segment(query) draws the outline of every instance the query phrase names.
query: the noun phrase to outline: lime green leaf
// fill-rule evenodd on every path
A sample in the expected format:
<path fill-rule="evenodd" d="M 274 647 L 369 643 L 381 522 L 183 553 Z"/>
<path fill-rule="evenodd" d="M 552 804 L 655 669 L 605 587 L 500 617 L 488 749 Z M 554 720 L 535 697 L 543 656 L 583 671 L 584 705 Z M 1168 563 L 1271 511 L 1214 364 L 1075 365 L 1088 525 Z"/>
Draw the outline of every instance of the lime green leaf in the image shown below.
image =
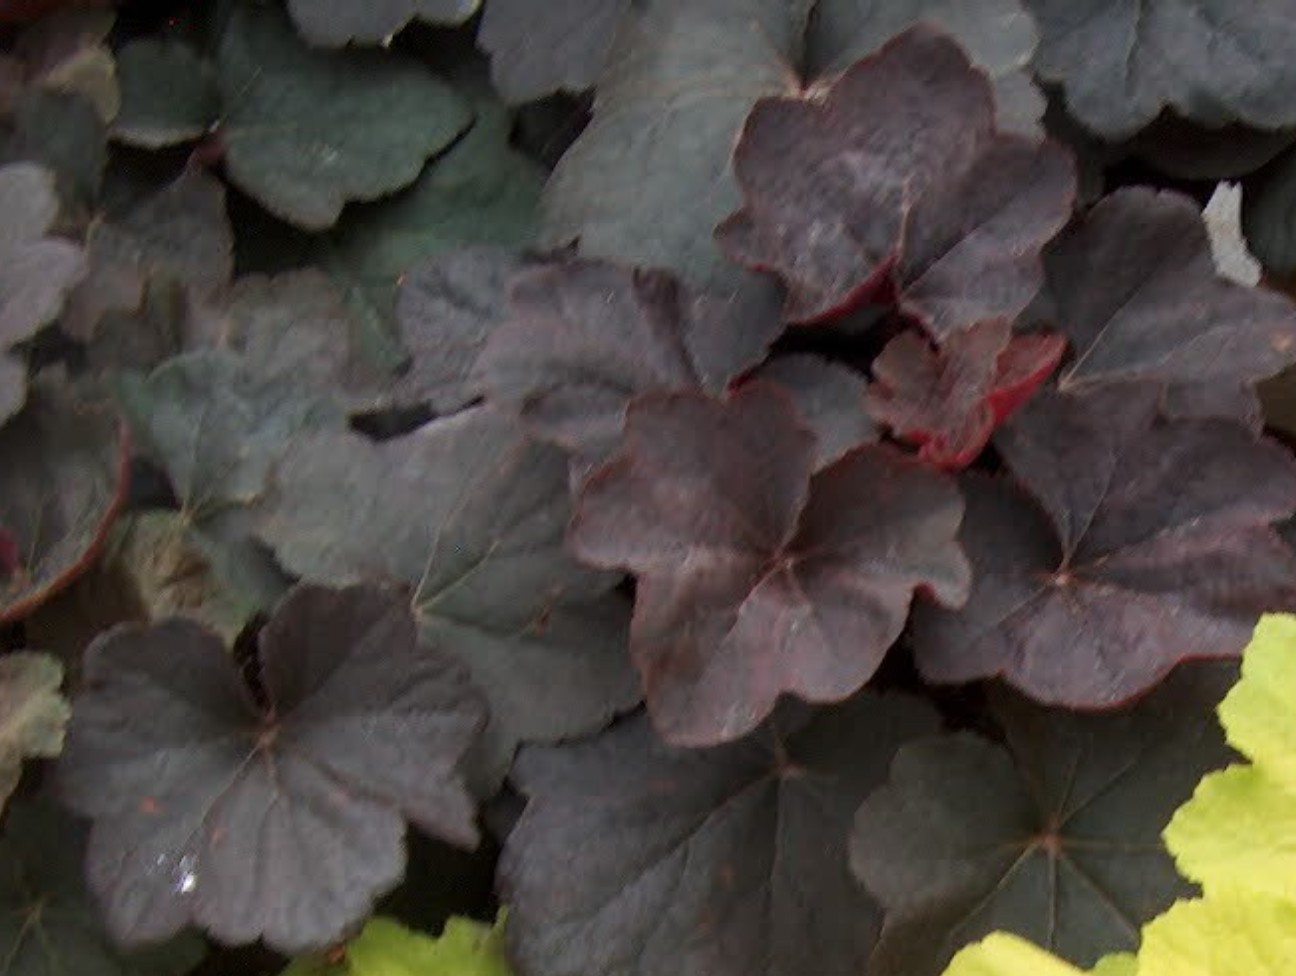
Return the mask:
<path fill-rule="evenodd" d="M 226 169 L 231 179 L 276 215 L 310 231 L 332 227 L 347 201 L 377 199 L 415 181 L 428 158 L 449 145 L 471 124 L 472 114 L 467 102 L 418 62 L 391 52 L 358 51 L 330 52 L 312 50 L 297 37 L 285 14 L 269 7 L 240 4 L 232 12 L 218 50 L 217 70 L 225 117 L 219 129 L 226 148 Z"/>
<path fill-rule="evenodd" d="M 1097 963 L 1092 971 L 1092 976 L 1138 976 L 1139 970 L 1138 960 L 1136 956 L 1130 953 L 1119 953 L 1106 956 Z"/>
<path fill-rule="evenodd" d="M 1237 765 L 1203 779 L 1190 802 L 1181 807 L 1165 831 L 1165 840 L 1183 874 L 1204 886 L 1209 894 L 1216 886 L 1236 886 L 1296 900 L 1296 848 L 1290 840 L 1296 833 L 1296 615 L 1268 615 L 1262 618 L 1244 655 L 1241 679 L 1220 705 L 1219 712 L 1230 743 L 1254 761 L 1254 766 Z"/>
<path fill-rule="evenodd" d="M 360 935 L 346 946 L 340 959 L 306 957 L 293 962 L 280 976 L 512 976 L 503 949 L 503 917 L 494 927 L 463 918 L 450 918 L 441 937 L 434 938 L 411 930 L 389 919 L 377 918 L 370 921 Z"/>
<path fill-rule="evenodd" d="M 1211 891 L 1203 900 L 1183 901 L 1145 928 L 1137 976 L 1287 976 L 1296 957 L 1296 904 L 1283 899 L 1237 889 Z"/>
<path fill-rule="evenodd" d="M 1017 936 L 997 931 L 981 941 L 962 950 L 952 961 L 944 976 L 1085 976 L 1083 971 Z M 1134 976 L 1138 973 L 1137 960 L 1133 955 L 1123 953 L 1103 957 L 1090 972 L 1090 976 Z"/>

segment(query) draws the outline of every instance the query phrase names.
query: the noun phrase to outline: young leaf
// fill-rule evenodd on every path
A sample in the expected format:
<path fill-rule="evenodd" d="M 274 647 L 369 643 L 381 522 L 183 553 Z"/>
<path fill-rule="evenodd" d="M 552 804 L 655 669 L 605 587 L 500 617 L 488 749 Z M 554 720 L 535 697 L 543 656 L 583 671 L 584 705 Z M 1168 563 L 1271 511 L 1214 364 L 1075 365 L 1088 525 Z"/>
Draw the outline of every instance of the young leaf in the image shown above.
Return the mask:
<path fill-rule="evenodd" d="M 162 945 L 136 952 L 124 953 L 108 940 L 85 890 L 84 859 L 87 828 L 49 800 L 17 801 L 7 813 L 5 831 L 0 840 L 0 957 L 5 960 L 6 972 L 18 976 L 180 976 L 193 970 L 206 953 L 205 942 L 188 932 Z"/>
<path fill-rule="evenodd" d="M 437 837 L 469 848 L 477 842 L 473 806 L 456 768 L 484 723 L 485 711 L 458 664 L 419 643 L 414 621 L 400 596 L 373 589 L 298 587 L 281 603 L 257 642 L 264 707 L 258 706 L 221 641 L 199 624 L 178 618 L 149 627 L 123 626 L 101 636 L 86 653 L 84 690 L 77 700 L 58 774 L 62 795 L 76 811 L 94 820 L 86 872 L 115 940 L 137 945 L 167 937 L 192 921 L 225 943 L 238 944 L 260 939 L 285 953 L 320 949 L 339 940 L 372 909 L 374 899 L 397 883 L 404 869 L 405 820 Z"/>
<path fill-rule="evenodd" d="M 1287 839 L 1296 827 L 1296 766 L 1290 746 L 1296 737 L 1296 673 L 1291 654 L 1296 644 L 1296 618 L 1284 614 L 1263 617 L 1243 657 L 1242 678 L 1220 706 L 1220 716 L 1231 744 L 1252 760 L 1252 765 L 1237 765 L 1203 779 L 1191 801 L 1181 808 L 1165 831 L 1165 839 L 1183 874 L 1202 884 L 1211 898 L 1225 888 L 1247 889 L 1283 897 L 1296 904 L 1296 862 Z"/>
<path fill-rule="evenodd" d="M 692 285 L 724 294 L 739 288 L 744 277 L 721 257 L 710 236 L 716 223 L 741 202 L 730 171 L 734 137 L 756 99 L 799 88 L 789 64 L 800 43 L 804 16 L 788 0 L 652 0 L 631 5 L 600 79 L 593 121 L 556 167 L 544 196 L 545 243 L 561 246 L 579 238 L 582 254 L 674 270 Z"/>
<path fill-rule="evenodd" d="M 307 578 L 338 584 L 370 579 L 400 582 L 414 589 L 411 600 L 424 640 L 461 658 L 491 703 L 491 721 L 472 768 L 475 785 L 492 794 L 506 772 L 519 741 L 554 741 L 594 731 L 638 701 L 638 686 L 625 654 L 628 605 L 609 589 L 613 581 L 576 564 L 562 549 L 570 508 L 566 458 L 559 450 L 528 441 L 514 420 L 483 407 L 435 422 L 406 437 L 378 444 L 350 434 L 321 435 L 299 441 L 276 468 L 273 491 L 258 507 L 260 530 L 286 568 Z"/>
<path fill-rule="evenodd" d="M 709 745 L 738 738 L 759 725 L 783 693 L 818 702 L 843 700 L 869 680 L 905 624 L 914 590 L 924 589 L 951 606 L 963 601 L 969 588 L 968 565 L 954 540 L 963 506 L 950 480 L 884 447 L 862 447 L 813 477 L 815 438 L 800 424 L 790 398 L 777 388 L 753 382 L 724 402 L 693 394 L 643 396 L 630 404 L 622 450 L 582 490 L 569 536 L 573 552 L 591 565 L 628 570 L 639 577 L 630 643 L 654 723 L 666 740 L 683 745 Z"/>
<path fill-rule="evenodd" d="M 858 446 L 878 441 L 877 432 L 865 407 L 867 386 L 860 374 L 845 366 L 810 355 L 791 355 L 773 359 L 754 373 L 752 378 L 777 385 L 790 394 L 802 420 L 816 436 L 815 468 L 817 472 L 830 465 Z"/>
<path fill-rule="evenodd" d="M 6 216 L 0 227 L 0 358 L 19 343 L 29 339 L 58 315 L 68 294 L 86 272 L 82 250 L 72 242 L 47 236 L 58 214 L 59 204 L 50 175 L 39 166 L 28 163 L 15 163 L 0 167 L 0 212 Z M 23 380 L 16 393 L 6 398 L 10 408 L 0 412 L 0 424 L 21 405 Z"/>
<path fill-rule="evenodd" d="M 1063 84 L 1068 109 L 1089 129 L 1112 140 L 1132 135 L 1169 107 L 1188 118 L 1213 126 L 1241 120 L 1259 128 L 1278 129 L 1296 124 L 1296 106 L 1288 95 L 1296 84 L 1296 65 L 1288 55 L 1296 41 L 1296 11 L 1282 3 L 1252 8 L 1242 17 L 1232 0 L 1141 0 L 1135 3 L 1112 3 L 1107 0 L 1025 0 L 1040 29 L 1041 39 L 1033 67 L 1043 78 Z"/>
<path fill-rule="evenodd" d="M 310 44 L 325 47 L 340 47 L 349 43 L 376 44 L 387 42 L 410 22 L 416 19 L 436 24 L 460 24 L 472 17 L 480 5 L 480 0 L 371 0 L 358 4 L 348 0 L 288 0 L 288 8 L 299 30 Z"/>
<path fill-rule="evenodd" d="M 504 920 L 503 915 L 494 927 L 465 918 L 450 917 L 441 936 L 432 937 L 409 929 L 390 919 L 377 917 L 368 922 L 360 935 L 346 944 L 340 963 L 312 957 L 293 962 L 280 976 L 513 976 L 504 952 Z"/>
<path fill-rule="evenodd" d="M 524 750 L 513 775 L 530 802 L 506 845 L 500 869 L 501 891 L 510 904 L 509 943 L 520 970 L 538 976 L 633 972 L 645 976 L 705 973 L 709 976 L 795 976 L 862 972 L 880 926 L 877 908 L 846 870 L 845 845 L 854 806 L 884 779 L 890 758 L 901 744 L 937 728 L 936 716 L 919 701 L 865 694 L 845 705 L 818 713 L 793 708 L 746 740 L 707 750 L 679 750 L 661 744 L 643 718 L 628 722 L 591 741 L 561 748 Z"/>
<path fill-rule="evenodd" d="M 1077 391 L 1128 380 L 1159 381 L 1168 392 L 1167 408 L 1174 414 L 1177 396 L 1201 387 L 1212 389 L 1247 386 L 1296 361 L 1296 306 L 1277 293 L 1237 286 L 1217 275 L 1202 214 L 1192 200 L 1173 193 L 1127 188 L 1107 197 L 1049 247 L 1046 256 L 1048 292 L 1055 305 L 1056 325 L 1071 338 L 1076 356 L 1062 371 L 1059 384 L 1064 391 Z"/>
<path fill-rule="evenodd" d="M 72 582 L 93 562 L 126 498 L 130 452 L 126 428 L 112 412 L 82 406 L 52 386 L 38 387 L 22 412 L 0 430 L 0 533 L 9 540 L 10 559 L 0 558 L 0 624 L 19 620 Z"/>
<path fill-rule="evenodd" d="M 1015 337 L 1007 320 L 988 320 L 953 334 L 941 346 L 934 346 L 915 332 L 904 332 L 890 342 L 872 364 L 874 380 L 869 389 L 868 410 L 876 421 L 888 427 L 897 438 L 920 447 L 919 456 L 941 468 L 958 470 L 972 463 L 988 442 L 994 430 L 1048 378 L 1065 353 L 1065 340 L 1058 336 L 1027 335 Z"/>
<path fill-rule="evenodd" d="M 575 261 L 535 270 L 514 280 L 510 295 L 508 320 L 493 330 L 475 371 L 491 399 L 516 407 L 540 437 L 566 447 L 588 463 L 604 458 L 618 442 L 626 408 L 635 396 L 652 392 L 702 389 L 719 393 L 736 374 L 758 363 L 781 328 L 776 316 L 752 316 L 747 306 L 692 292 L 669 273 L 629 269 L 601 262 Z"/>
<path fill-rule="evenodd" d="M 1083 396 L 1043 395 L 1028 403 L 995 439 L 1002 457 L 1039 506 L 1003 481 L 971 476 L 963 484 L 968 510 L 960 539 L 974 566 L 972 596 L 958 612 L 920 606 L 913 635 L 919 668 L 930 681 L 958 681 L 1000 675 L 1038 700 L 1087 708 L 1112 706 L 1148 689 L 1185 658 L 1238 656 L 1262 611 L 1296 605 L 1296 556 L 1270 527 L 1296 507 L 1296 467 L 1288 452 L 1231 422 L 1215 420 L 1161 422 L 1156 420 L 1157 390 L 1110 388 Z"/>
<path fill-rule="evenodd" d="M 967 733 L 928 739 L 900 749 L 887 785 L 871 794 L 859 809 L 851 839 L 851 867 L 887 911 L 886 924 L 868 970 L 872 976 L 937 976 L 958 948 L 997 929 L 1023 935 L 1075 964 L 1089 966 L 1106 952 L 1136 947 L 1139 926 L 1189 890 L 1160 841 L 1160 833 L 1176 806 L 1188 797 L 1203 772 L 1223 765 L 1230 756 L 1212 712 L 1237 672 L 1229 665 L 1205 664 L 1180 672 L 1136 707 L 1089 717 L 1036 706 L 1012 694 L 995 695 L 991 709 L 1005 730 L 1007 749 Z"/>
<path fill-rule="evenodd" d="M 747 267 L 775 272 L 789 289 L 784 315 L 793 322 L 814 322 L 895 293 L 901 307 L 939 338 L 987 318 L 1016 318 L 1043 284 L 1038 253 L 1068 220 L 1075 193 L 1074 165 L 1059 146 L 995 132 L 993 94 L 988 81 L 953 41 L 923 26 L 908 31 L 844 73 L 821 98 L 767 98 L 757 103 L 746 123 L 733 163 L 746 205 L 718 227 L 717 237 L 724 252 Z"/>
<path fill-rule="evenodd" d="M 66 702 L 59 693 L 63 678 L 63 668 L 56 659 L 44 654 L 17 652 L 0 657 L 0 811 L 3 809 L 19 780 L 23 759 L 30 757 L 54 758 L 62 751 L 65 726 L 70 713 Z"/>
<path fill-rule="evenodd" d="M 126 44 L 117 55 L 123 105 L 112 128 L 112 136 L 122 143 L 147 149 L 158 149 L 200 139 L 220 116 L 220 96 L 213 67 L 184 42 L 165 38 L 145 37 Z"/>
<path fill-rule="evenodd" d="M 346 201 L 375 199 L 414 182 L 428 158 L 451 143 L 472 121 L 466 102 L 419 63 L 389 52 L 319 52 L 306 47 L 296 36 L 286 16 L 271 7 L 239 3 L 230 15 L 216 57 L 224 114 L 219 130 L 228 177 L 278 216 L 308 230 L 326 230 L 336 222 Z"/>
<path fill-rule="evenodd" d="M 592 87 L 603 71 L 617 31 L 634 0 L 554 0 L 539 6 L 531 0 L 492 0 L 486 6 L 478 36 L 478 44 L 490 55 L 492 80 L 508 102 L 519 103 L 535 100 L 561 90 L 579 91 Z"/>
<path fill-rule="evenodd" d="M 874 53 L 889 40 L 922 21 L 938 27 L 959 42 L 975 64 L 989 75 L 995 85 L 996 119 L 1000 129 L 1038 136 L 1046 101 L 1031 80 L 1028 70 L 1038 42 L 1037 28 L 1020 0 L 819 0 L 814 6 L 807 33 L 806 47 L 809 57 L 809 76 L 819 77 L 849 68 L 855 60 Z"/>

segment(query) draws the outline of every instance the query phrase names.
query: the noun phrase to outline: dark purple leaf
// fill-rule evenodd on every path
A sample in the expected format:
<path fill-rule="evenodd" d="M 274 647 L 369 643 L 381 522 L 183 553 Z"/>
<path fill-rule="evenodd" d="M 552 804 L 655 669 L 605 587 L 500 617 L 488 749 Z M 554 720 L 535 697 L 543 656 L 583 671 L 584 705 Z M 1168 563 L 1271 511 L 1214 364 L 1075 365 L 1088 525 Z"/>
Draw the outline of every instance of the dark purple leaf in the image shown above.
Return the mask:
<path fill-rule="evenodd" d="M 1296 86 L 1296 63 L 1289 54 L 1296 45 L 1296 9 L 1285 3 L 1255 4 L 1242 9 L 1232 0 L 1137 0 L 1131 3 L 1106 0 L 1025 0 L 1040 29 L 1041 39 L 1033 66 L 1044 79 L 1063 84 L 1068 109 L 1088 128 L 1108 138 L 1129 137 L 1169 107 L 1191 120 L 1215 127 L 1239 120 L 1263 129 L 1280 129 L 1296 123 L 1296 104 L 1289 95 Z"/>
<path fill-rule="evenodd" d="M 491 74 L 496 87 L 508 101 L 517 103 L 535 100 L 560 90 L 580 91 L 593 86 L 603 69 L 618 28 L 632 4 L 632 0 L 559 0 L 537 5 L 533 0 L 492 0 L 486 6 L 478 36 L 478 43 L 491 57 Z"/>
<path fill-rule="evenodd" d="M 872 976 L 938 976 L 958 948 L 997 929 L 1019 934 L 1086 968 L 1104 953 L 1137 947 L 1140 926 L 1192 889 L 1179 875 L 1159 836 L 1176 808 L 1190 796 L 1202 775 L 1227 763 L 1230 756 L 1213 711 L 1236 676 L 1235 666 L 1212 664 L 1187 668 L 1134 708 L 1090 717 L 1041 708 L 1010 694 L 993 694 L 991 710 L 1006 732 L 1006 749 L 967 733 L 923 740 L 901 748 L 892 767 L 889 783 L 866 798 L 856 818 L 850 846 L 852 868 L 887 911 L 883 933 L 866 971 Z"/>
<path fill-rule="evenodd" d="M 1296 557 L 1270 526 L 1296 510 L 1296 465 L 1287 452 L 1227 420 L 1158 422 L 1155 387 L 1107 388 L 1084 396 L 1043 395 L 1030 402 L 996 437 L 996 447 L 1037 505 L 1002 480 L 971 476 L 962 484 L 969 509 L 960 539 L 973 563 L 973 588 L 967 604 L 956 613 L 922 606 L 915 617 L 914 634 L 918 666 L 930 680 L 948 682 L 1000 675 L 1038 700 L 1078 707 L 1108 707 L 1145 692 L 1183 659 L 1237 656 L 1263 611 L 1296 608 Z"/>
<path fill-rule="evenodd" d="M 65 587 L 92 564 L 126 498 L 130 451 L 126 428 L 111 411 L 83 406 L 50 385 L 37 386 L 25 408 L 0 431 L 0 551 L 0 596 L 0 624 L 20 620 Z"/>
<path fill-rule="evenodd" d="M 528 441 L 516 422 L 490 408 L 478 408 L 435 422 L 403 438 L 376 444 L 354 434 L 328 434 L 300 439 L 277 466 L 273 489 L 258 505 L 259 530 L 287 569 L 309 579 L 337 585 L 376 579 L 408 586 L 423 638 L 462 659 L 490 701 L 492 717 L 470 771 L 475 785 L 488 794 L 498 786 L 520 741 L 550 742 L 595 731 L 639 700 L 639 690 L 625 651 L 629 609 L 625 598 L 608 591 L 616 580 L 577 564 L 562 548 L 570 510 L 566 459 L 560 449 Z"/>
<path fill-rule="evenodd" d="M 601 262 L 576 261 L 526 272 L 514 280 L 508 318 L 492 332 L 475 371 L 492 400 L 516 406 L 537 434 L 592 462 L 606 456 L 619 441 L 625 409 L 635 396 L 658 391 L 702 390 L 721 392 L 731 378 L 759 362 L 782 327 L 775 316 L 755 317 L 746 314 L 745 307 L 692 293 L 666 272 L 632 270 Z"/>
<path fill-rule="evenodd" d="M 750 114 L 735 155 L 736 173 L 746 205 L 716 231 L 724 251 L 749 268 L 777 273 L 789 290 L 785 316 L 793 322 L 814 322 L 894 293 L 902 309 L 939 337 L 991 317 L 1013 318 L 1027 307 L 1042 283 L 1039 252 L 1068 219 L 1075 192 L 1074 167 L 1060 146 L 996 132 L 991 85 L 954 42 L 924 26 L 906 32 L 875 55 L 850 68 L 824 93 L 762 99 Z"/>
<path fill-rule="evenodd" d="M 862 447 L 813 477 L 815 443 L 785 392 L 765 384 L 751 383 L 725 402 L 694 394 L 646 396 L 631 403 L 622 451 L 583 486 L 570 534 L 574 552 L 592 565 L 628 570 L 639 577 L 630 645 L 656 726 L 671 743 L 704 746 L 738 738 L 758 726 L 783 693 L 818 702 L 843 700 L 867 682 L 904 626 L 914 589 L 930 590 L 942 602 L 957 606 L 968 592 L 968 566 L 954 539 L 963 508 L 947 478 L 888 448 Z"/>
<path fill-rule="evenodd" d="M 658 742 L 646 720 L 635 720 L 591 741 L 563 748 L 525 750 L 513 775 L 530 803 L 507 844 L 501 866 L 503 896 L 510 905 L 509 937 L 518 965 L 533 976 L 583 976 L 594 973 L 635 973 L 639 976 L 794 976 L 862 972 L 880 924 L 877 909 L 847 871 L 845 846 L 853 808 L 882 781 L 897 746 L 937 728 L 929 708 L 910 699 L 864 695 L 844 706 L 812 716 L 805 709 L 782 715 L 745 741 L 707 750 L 675 750 Z"/>
<path fill-rule="evenodd" d="M 878 440 L 877 432 L 866 409 L 867 388 L 863 376 L 848 367 L 810 355 L 792 355 L 773 359 L 754 374 L 756 380 L 777 384 L 791 395 L 802 420 L 816 436 L 815 470 L 821 470 L 839 459 L 855 447 Z"/>
<path fill-rule="evenodd" d="M 1047 249 L 1048 288 L 1057 325 L 1072 341 L 1075 356 L 1062 372 L 1059 383 L 1064 391 L 1079 391 L 1110 383 L 1137 379 L 1236 390 L 1275 373 L 1296 360 L 1296 306 L 1280 294 L 1238 286 L 1217 275 L 1201 211 L 1191 199 L 1172 193 L 1128 188 L 1106 198 Z"/>
<path fill-rule="evenodd" d="M 1062 337 L 1033 335 L 1013 337 L 1011 327 L 1005 320 L 989 320 L 955 333 L 937 347 L 916 332 L 904 332 L 891 341 L 873 363 L 874 381 L 869 390 L 868 407 L 874 419 L 891 430 L 896 438 L 919 447 L 919 457 L 942 468 L 956 470 L 971 464 L 987 444 L 995 428 L 1034 393 L 1056 367 L 1066 348 Z"/>
<path fill-rule="evenodd" d="M 485 721 L 485 711 L 458 664 L 418 642 L 415 622 L 401 597 L 375 589 L 298 587 L 280 605 L 258 640 L 260 679 L 267 705 L 258 708 L 221 639 L 195 622 L 176 619 L 149 627 L 123 626 L 102 635 L 87 652 L 84 680 L 58 770 L 62 796 L 77 812 L 94 820 L 87 859 L 87 875 L 113 937 L 126 945 L 161 940 L 193 922 L 227 944 L 260 940 L 285 953 L 325 947 L 343 938 L 403 875 L 406 820 L 439 838 L 470 848 L 477 843 L 474 809 L 457 767 Z"/>

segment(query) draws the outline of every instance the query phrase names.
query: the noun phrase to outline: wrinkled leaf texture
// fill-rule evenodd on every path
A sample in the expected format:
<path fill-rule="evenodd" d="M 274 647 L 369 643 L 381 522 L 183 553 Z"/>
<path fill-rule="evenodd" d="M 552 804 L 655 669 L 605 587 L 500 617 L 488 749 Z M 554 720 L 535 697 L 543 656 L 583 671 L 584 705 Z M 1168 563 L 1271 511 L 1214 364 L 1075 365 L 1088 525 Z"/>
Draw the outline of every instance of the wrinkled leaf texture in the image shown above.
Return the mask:
<path fill-rule="evenodd" d="M 814 475 L 815 437 L 800 422 L 789 394 L 768 384 L 750 383 L 723 402 L 697 393 L 641 396 L 629 406 L 623 448 L 581 489 L 569 537 L 573 552 L 591 565 L 631 571 L 638 581 L 630 644 L 656 728 L 670 743 L 699 746 L 734 740 L 756 728 L 785 693 L 813 702 L 843 701 L 868 681 L 905 624 L 914 590 L 925 590 L 947 606 L 960 604 L 969 590 L 968 566 L 955 540 L 963 508 L 952 480 L 889 448 L 866 445 Z"/>
<path fill-rule="evenodd" d="M 148 944 L 196 923 L 221 942 L 238 945 L 259 939 L 287 953 L 325 948 L 341 939 L 372 910 L 375 898 L 396 885 L 404 871 L 406 819 L 440 839 L 471 848 L 478 842 L 473 807 L 457 767 L 485 721 L 485 709 L 456 662 L 419 643 L 414 620 L 399 595 L 365 587 L 334 591 L 302 585 L 284 599 L 258 638 L 258 661 L 265 704 L 259 707 L 220 638 L 195 622 L 176 618 L 147 627 L 124 625 L 99 636 L 86 653 L 83 690 L 77 699 L 57 777 L 62 797 L 75 811 L 94 820 L 87 856 L 87 876 L 112 937 L 124 944 Z"/>

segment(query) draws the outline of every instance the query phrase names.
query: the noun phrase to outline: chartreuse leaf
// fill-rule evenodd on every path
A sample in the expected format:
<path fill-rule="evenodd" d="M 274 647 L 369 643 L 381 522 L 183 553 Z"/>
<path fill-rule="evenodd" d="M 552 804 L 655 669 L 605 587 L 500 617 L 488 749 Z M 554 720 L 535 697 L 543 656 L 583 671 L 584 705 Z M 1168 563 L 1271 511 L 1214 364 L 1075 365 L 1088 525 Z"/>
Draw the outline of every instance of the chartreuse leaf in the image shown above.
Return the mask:
<path fill-rule="evenodd" d="M 70 714 L 68 705 L 59 693 L 63 677 L 63 668 L 55 658 L 39 653 L 19 652 L 0 657 L 0 811 L 19 781 L 23 759 L 30 757 L 54 758 L 62 750 L 65 725 Z"/>
<path fill-rule="evenodd" d="M 436 937 L 413 931 L 391 919 L 380 917 L 372 919 L 358 936 L 346 944 L 337 962 L 329 958 L 309 957 L 294 961 L 280 976 L 511 976 L 512 971 L 503 951 L 504 918 L 503 914 L 494 927 L 470 919 L 453 917 L 448 920 L 441 935 Z"/>
<path fill-rule="evenodd" d="M 196 622 L 177 617 L 151 626 L 124 625 L 102 634 L 86 653 L 83 684 L 57 771 L 61 794 L 72 809 L 94 821 L 85 870 L 112 936 L 122 944 L 149 944 L 196 923 L 227 944 L 259 940 L 283 952 L 314 951 L 335 943 L 371 912 L 375 899 L 396 885 L 404 872 L 406 821 L 439 839 L 471 849 L 479 839 L 472 804 L 458 767 L 485 722 L 485 708 L 459 664 L 421 643 L 408 605 L 398 593 L 360 586 L 339 591 L 301 585 L 284 598 L 260 634 L 254 666 L 260 686 L 250 688 L 220 637 Z"/>
<path fill-rule="evenodd" d="M 1138 976 L 1287 976 L 1296 957 L 1296 901 L 1240 888 L 1207 889 L 1206 898 L 1181 902 L 1145 928 L 1137 972 Z"/>
<path fill-rule="evenodd" d="M 619 725 L 597 738 L 561 747 L 525 749 L 512 774 L 529 803 L 504 849 L 499 877 L 510 912 L 508 935 L 512 958 L 529 976 L 575 976 L 634 973 L 638 976 L 795 976 L 863 973 L 881 921 L 877 905 L 850 876 L 845 853 L 853 808 L 882 782 L 896 748 L 937 728 L 936 715 L 920 700 L 864 693 L 841 705 L 818 710 L 787 706 L 747 739 L 710 749 L 676 749 L 663 744 L 643 717 Z"/>
<path fill-rule="evenodd" d="M 0 970 L 8 976 L 179 976 L 192 970 L 206 952 L 204 940 L 189 932 L 167 942 L 136 952 L 126 952 L 112 944 L 100 923 L 96 907 L 86 891 L 83 862 L 87 830 L 81 822 L 46 799 L 16 802 L 8 812 L 0 843 Z"/>
<path fill-rule="evenodd" d="M 943 976 L 1082 976 L 1082 971 L 1017 936 L 1005 933 L 994 933 L 975 945 L 964 948 L 953 960 Z M 1118 976 L 1124 962 L 1115 963 L 1103 961 L 1092 971 L 1095 976 Z"/>
<path fill-rule="evenodd" d="M 415 181 L 428 158 L 451 143 L 473 120 L 468 103 L 420 63 L 395 53 L 367 51 L 327 52 L 310 49 L 296 36 L 286 14 L 269 6 L 241 3 L 231 13 L 217 51 L 217 73 L 224 114 L 219 127 L 229 178 L 278 216 L 311 231 L 333 226 L 347 201 L 376 199 Z"/>
<path fill-rule="evenodd" d="M 1209 897 L 1219 889 L 1237 887 L 1266 893 L 1296 902 L 1296 853 L 1290 839 L 1296 835 L 1296 616 L 1269 615 L 1262 618 L 1244 655 L 1242 679 L 1219 707 L 1229 742 L 1252 760 L 1252 765 L 1238 765 L 1204 778 L 1192 800 L 1179 811 L 1166 830 L 1166 840 L 1184 874 L 1203 885 Z"/>

